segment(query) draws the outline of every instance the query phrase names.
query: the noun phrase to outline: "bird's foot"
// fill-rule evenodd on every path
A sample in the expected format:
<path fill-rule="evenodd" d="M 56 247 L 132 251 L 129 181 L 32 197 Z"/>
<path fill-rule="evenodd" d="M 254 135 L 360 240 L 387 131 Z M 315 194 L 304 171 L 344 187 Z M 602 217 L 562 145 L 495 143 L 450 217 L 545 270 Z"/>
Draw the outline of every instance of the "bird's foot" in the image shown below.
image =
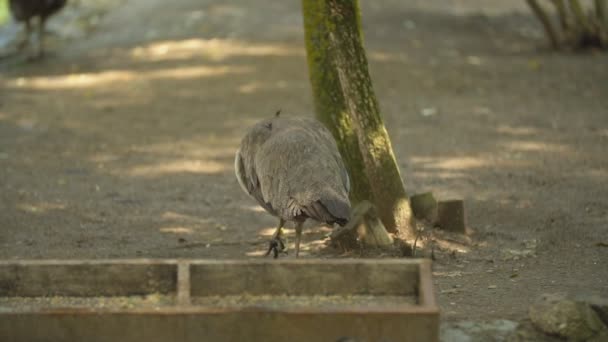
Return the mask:
<path fill-rule="evenodd" d="M 272 252 L 273 252 L 273 256 L 276 260 L 280 254 L 278 253 L 282 253 L 287 254 L 287 253 L 284 242 L 283 241 L 280 237 L 276 237 L 270 240 L 268 249 L 265 255 L 266 256 L 267 256 Z"/>

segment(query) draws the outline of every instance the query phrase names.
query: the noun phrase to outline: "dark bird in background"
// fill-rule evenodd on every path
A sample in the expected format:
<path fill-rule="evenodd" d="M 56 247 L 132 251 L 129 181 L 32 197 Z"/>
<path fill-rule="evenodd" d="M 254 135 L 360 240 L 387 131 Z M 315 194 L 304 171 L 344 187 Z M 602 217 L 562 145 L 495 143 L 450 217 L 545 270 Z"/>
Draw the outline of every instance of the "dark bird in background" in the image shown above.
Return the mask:
<path fill-rule="evenodd" d="M 29 43 L 32 30 L 32 22 L 34 18 L 38 18 L 38 43 L 36 52 L 34 57 L 42 57 L 44 53 L 44 44 L 45 24 L 47 19 L 65 6 L 67 0 L 9 0 L 9 5 L 10 11 L 16 21 L 24 23 L 26 36 L 24 40 L 18 46 L 19 50 L 23 50 Z"/>
<path fill-rule="evenodd" d="M 282 118 L 278 111 L 274 118 L 264 120 L 251 127 L 243 139 L 235 157 L 235 170 L 237 179 L 243 190 L 251 196 L 269 213 L 279 218 L 279 223 L 271 241 L 266 256 L 273 250 L 275 259 L 279 252 L 284 250 L 284 244 L 281 238 L 282 228 L 287 220 L 295 222 L 295 253 L 298 258 L 303 222 L 309 218 L 322 223 L 345 225 L 349 218 L 351 209 L 348 195 L 350 190 L 349 177 L 331 133 L 317 120 L 306 118 Z"/>

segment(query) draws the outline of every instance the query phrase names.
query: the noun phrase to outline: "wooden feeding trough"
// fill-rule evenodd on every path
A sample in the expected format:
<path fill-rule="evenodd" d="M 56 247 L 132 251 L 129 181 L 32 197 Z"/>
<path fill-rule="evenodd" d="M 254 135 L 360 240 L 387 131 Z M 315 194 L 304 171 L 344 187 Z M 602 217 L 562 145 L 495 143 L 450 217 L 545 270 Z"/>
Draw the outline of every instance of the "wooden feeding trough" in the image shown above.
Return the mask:
<path fill-rule="evenodd" d="M 429 261 L 421 260 L 362 260 L 358 259 L 322 260 L 253 260 L 232 261 L 217 260 L 146 260 L 0 261 L 0 341 L 147 341 L 438 341 L 439 311 L 434 299 Z"/>

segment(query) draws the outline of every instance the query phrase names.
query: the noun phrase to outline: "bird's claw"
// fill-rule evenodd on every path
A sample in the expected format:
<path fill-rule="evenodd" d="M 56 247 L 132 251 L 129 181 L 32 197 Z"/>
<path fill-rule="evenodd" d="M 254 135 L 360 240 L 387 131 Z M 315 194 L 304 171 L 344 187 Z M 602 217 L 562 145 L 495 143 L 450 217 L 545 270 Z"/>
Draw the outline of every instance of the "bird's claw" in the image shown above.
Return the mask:
<path fill-rule="evenodd" d="M 286 248 L 284 243 L 281 238 L 277 237 L 276 237 L 271 240 L 270 240 L 268 249 L 265 255 L 266 256 L 268 256 L 272 251 L 273 253 L 273 257 L 277 260 L 279 253 L 283 253 L 287 254 Z"/>

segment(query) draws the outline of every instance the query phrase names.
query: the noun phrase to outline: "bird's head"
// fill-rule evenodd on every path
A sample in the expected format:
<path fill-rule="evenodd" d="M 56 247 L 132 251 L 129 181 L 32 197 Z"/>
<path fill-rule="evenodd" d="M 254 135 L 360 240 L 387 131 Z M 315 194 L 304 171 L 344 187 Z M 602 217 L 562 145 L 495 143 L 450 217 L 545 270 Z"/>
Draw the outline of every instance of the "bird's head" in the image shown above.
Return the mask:
<path fill-rule="evenodd" d="M 260 121 L 250 128 L 247 133 L 243 138 L 239 149 L 237 150 L 235 158 L 235 172 L 241 186 L 245 192 L 251 193 L 252 190 L 246 181 L 246 175 L 250 174 L 255 164 L 255 158 L 257 153 L 265 142 L 272 137 L 274 121 L 278 120 L 278 115 L 272 118 Z"/>
<path fill-rule="evenodd" d="M 264 144 L 271 136 L 273 132 L 273 124 L 274 118 L 263 120 L 257 123 L 248 131 L 247 135 L 243 138 L 242 146 L 247 148 L 256 149 L 260 146 Z"/>

